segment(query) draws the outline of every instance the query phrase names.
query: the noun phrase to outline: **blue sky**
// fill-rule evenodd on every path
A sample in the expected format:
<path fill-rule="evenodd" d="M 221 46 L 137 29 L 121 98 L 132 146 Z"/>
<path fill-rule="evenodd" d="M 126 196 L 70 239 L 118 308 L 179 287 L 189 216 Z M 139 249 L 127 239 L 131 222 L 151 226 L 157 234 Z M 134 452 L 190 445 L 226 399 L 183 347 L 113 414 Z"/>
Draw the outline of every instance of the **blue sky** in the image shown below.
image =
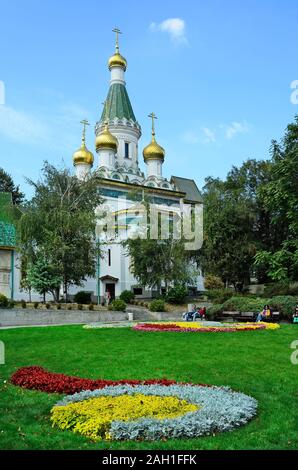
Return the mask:
<path fill-rule="evenodd" d="M 1 27 L 0 32 L 0 80 L 5 84 L 5 103 L 0 105 L 0 166 L 10 173 L 29 197 L 31 192 L 23 177 L 37 178 L 44 159 L 58 166 L 63 158 L 66 165 L 72 166 L 72 152 L 80 146 L 81 129 L 80 120 L 87 117 L 91 124 L 87 137 L 89 150 L 94 151 L 94 139 L 93 126 L 100 115 L 103 101 L 108 91 L 110 75 L 106 63 L 114 48 L 114 35 L 111 31 L 116 24 L 123 32 L 120 41 L 120 50 L 129 63 L 126 78 L 128 91 L 135 114 L 142 127 L 143 134 L 139 148 L 143 148 L 150 140 L 150 121 L 147 115 L 153 110 L 159 118 L 156 125 L 157 139 L 166 151 L 164 176 L 178 175 L 195 179 L 201 188 L 206 176 L 225 177 L 232 165 L 238 165 L 247 158 L 267 158 L 271 138 L 280 138 L 286 126 L 298 112 L 298 106 L 291 102 L 291 83 L 298 78 L 297 55 L 298 33 L 298 5 L 296 0 L 246 0 L 242 2 L 231 0 L 139 1 L 59 0 L 0 0 Z"/>

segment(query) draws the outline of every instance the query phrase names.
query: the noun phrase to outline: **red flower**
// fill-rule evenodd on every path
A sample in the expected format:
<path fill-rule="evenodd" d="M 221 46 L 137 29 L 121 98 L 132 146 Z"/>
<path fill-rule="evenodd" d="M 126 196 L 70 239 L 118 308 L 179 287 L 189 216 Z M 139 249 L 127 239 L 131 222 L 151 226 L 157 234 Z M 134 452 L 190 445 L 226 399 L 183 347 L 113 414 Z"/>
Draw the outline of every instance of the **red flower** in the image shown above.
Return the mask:
<path fill-rule="evenodd" d="M 144 385 L 157 384 L 167 386 L 177 383 L 176 381 L 164 379 L 133 380 L 129 379 L 124 379 L 115 381 L 111 380 L 101 379 L 96 380 L 83 378 L 56 373 L 52 373 L 38 366 L 22 367 L 14 373 L 11 378 L 11 383 L 24 388 L 38 390 L 50 393 L 54 393 L 73 394 L 85 390 L 93 390 L 103 388 L 107 386 L 114 386 L 123 384 L 136 385 Z"/>

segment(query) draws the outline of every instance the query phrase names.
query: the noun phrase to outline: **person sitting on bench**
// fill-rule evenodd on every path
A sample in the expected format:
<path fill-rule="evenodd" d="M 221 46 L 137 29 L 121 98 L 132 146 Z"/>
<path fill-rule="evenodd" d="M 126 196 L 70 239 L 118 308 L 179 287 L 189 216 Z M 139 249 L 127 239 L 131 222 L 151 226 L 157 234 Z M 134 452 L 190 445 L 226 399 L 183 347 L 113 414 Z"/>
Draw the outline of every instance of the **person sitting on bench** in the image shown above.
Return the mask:
<path fill-rule="evenodd" d="M 295 310 L 292 316 L 293 322 L 294 323 L 298 323 L 298 304 L 295 308 Z"/>
<path fill-rule="evenodd" d="M 197 309 L 195 305 L 194 304 L 192 312 L 190 311 L 183 313 L 182 317 L 184 321 L 193 321 L 195 318 L 197 311 Z"/>
<path fill-rule="evenodd" d="M 267 320 L 272 317 L 272 313 L 271 309 L 269 305 L 265 305 L 262 311 L 262 312 L 259 313 L 257 317 L 256 322 L 259 322 Z"/>

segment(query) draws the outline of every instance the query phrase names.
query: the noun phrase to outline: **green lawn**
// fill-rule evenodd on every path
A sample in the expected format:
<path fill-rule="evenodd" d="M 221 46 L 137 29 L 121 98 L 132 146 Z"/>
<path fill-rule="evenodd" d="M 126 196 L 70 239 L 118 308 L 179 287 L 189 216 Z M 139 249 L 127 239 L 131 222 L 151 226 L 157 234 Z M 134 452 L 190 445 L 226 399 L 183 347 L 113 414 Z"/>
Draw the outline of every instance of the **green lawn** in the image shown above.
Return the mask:
<path fill-rule="evenodd" d="M 231 333 L 152 333 L 138 332 L 127 329 L 109 329 L 85 330 L 80 326 L 21 328 L 0 331 L 0 340 L 4 341 L 6 348 L 6 365 L 0 365 L 0 449 L 219 449 L 297 449 L 298 396 L 297 389 L 298 366 L 290 362 L 291 342 L 298 339 L 298 325 L 282 325 L 280 330 Z M 51 407 L 60 396 L 21 389 L 8 384 L 9 376 L 21 366 L 40 365 L 52 371 L 92 378 L 120 379 L 125 378 L 137 379 L 158 378 L 174 379 L 178 381 L 222 385 L 229 385 L 233 388 L 253 396 L 259 401 L 259 414 L 251 423 L 235 431 L 198 439 L 151 442 L 104 442 L 95 444 L 78 435 L 52 428 L 49 419 Z"/>

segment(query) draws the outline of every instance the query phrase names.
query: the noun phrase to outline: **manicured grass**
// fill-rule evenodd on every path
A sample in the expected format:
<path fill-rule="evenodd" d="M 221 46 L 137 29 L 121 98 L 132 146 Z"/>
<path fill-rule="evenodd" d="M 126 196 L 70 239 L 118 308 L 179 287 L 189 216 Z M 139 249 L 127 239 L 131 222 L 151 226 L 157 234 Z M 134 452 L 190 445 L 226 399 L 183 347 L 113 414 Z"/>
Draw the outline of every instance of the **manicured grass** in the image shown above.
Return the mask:
<path fill-rule="evenodd" d="M 298 325 L 282 325 L 280 330 L 231 333 L 148 333 L 133 331 L 129 329 L 109 329 L 85 330 L 80 326 L 71 326 L 39 328 L 23 328 L 0 331 L 0 340 L 4 341 L 6 348 L 6 366 L 0 365 L 0 449 L 291 449 L 298 449 L 297 434 L 298 410 L 297 378 L 298 366 L 290 363 L 291 342 L 298 339 Z M 166 378 L 184 382 L 205 383 L 217 385 L 229 385 L 233 388 L 255 397 L 259 403 L 259 412 L 257 417 L 247 425 L 235 431 L 197 439 L 154 442 L 108 442 L 94 443 L 71 432 L 52 428 L 49 419 L 50 409 L 60 396 L 21 389 L 8 383 L 10 375 L 21 366 L 40 365 L 51 371 L 91 378 L 121 379 L 126 378 L 135 379 Z"/>

